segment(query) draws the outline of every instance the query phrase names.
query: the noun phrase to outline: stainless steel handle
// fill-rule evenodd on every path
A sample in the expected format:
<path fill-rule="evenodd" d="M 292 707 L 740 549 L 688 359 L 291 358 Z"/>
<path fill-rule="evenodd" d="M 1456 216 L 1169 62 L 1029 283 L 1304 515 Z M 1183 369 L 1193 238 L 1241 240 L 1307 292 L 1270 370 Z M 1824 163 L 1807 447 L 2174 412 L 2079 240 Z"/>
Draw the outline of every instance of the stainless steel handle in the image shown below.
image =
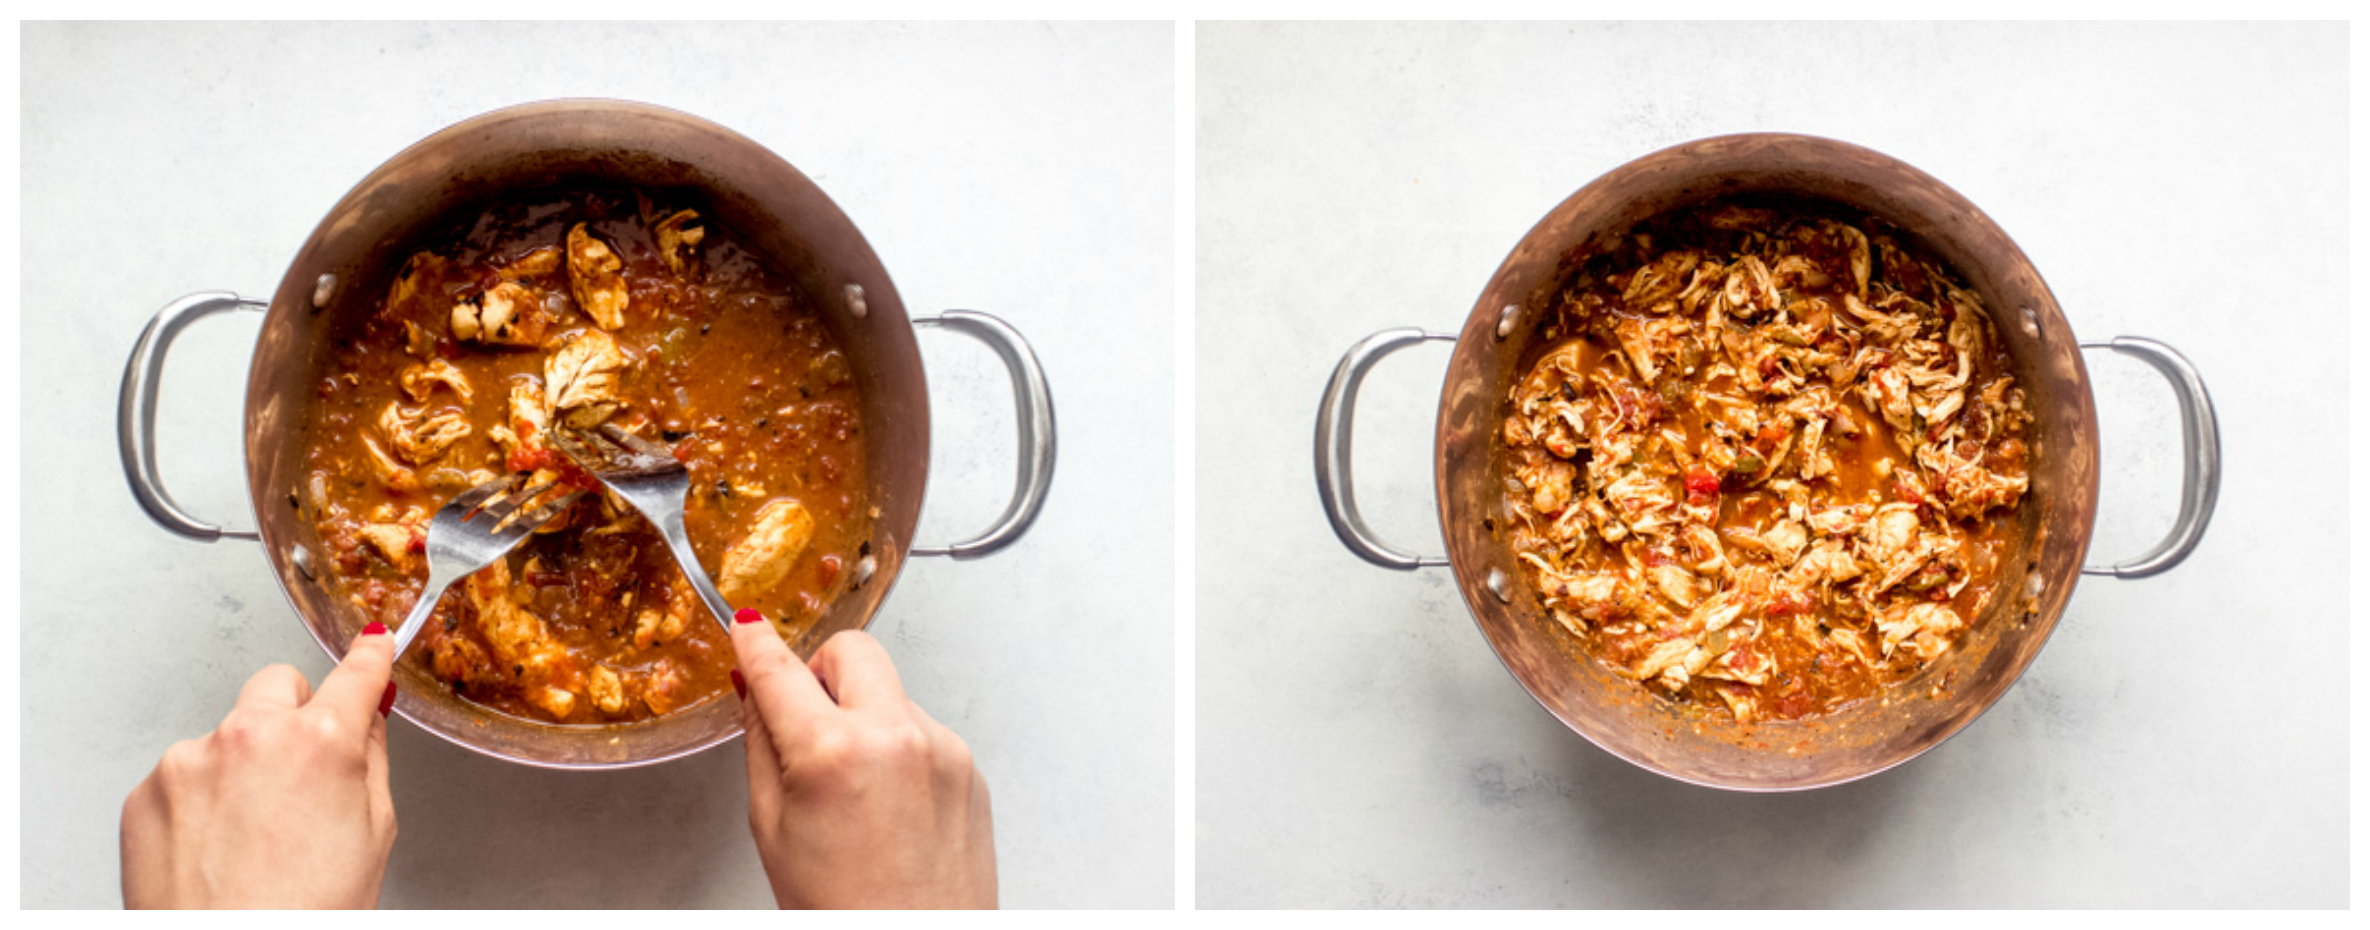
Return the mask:
<path fill-rule="evenodd" d="M 2135 559 L 2109 567 L 2084 566 L 2081 573 L 2130 579 L 2147 577 L 2167 571 L 2181 563 L 2199 543 L 2216 508 L 2221 470 L 2218 424 L 2207 388 L 2193 365 L 2175 349 L 2154 340 L 2125 336 L 2106 343 L 2083 343 L 2083 349 L 2106 348 L 2146 361 L 2170 382 L 2180 409 L 2184 445 L 2183 480 L 2179 514 L 2171 531 L 2157 546 Z"/>
<path fill-rule="evenodd" d="M 227 530 L 199 521 L 181 509 L 165 491 L 157 469 L 155 429 L 159 377 L 170 346 L 185 327 L 206 316 L 230 310 L 265 310 L 268 303 L 243 299 L 229 292 L 203 292 L 182 297 L 159 310 L 133 348 L 124 374 L 119 398 L 118 433 L 121 459 L 133 496 L 151 519 L 167 530 L 191 539 L 209 542 L 219 538 L 259 539 L 256 532 Z"/>
<path fill-rule="evenodd" d="M 1358 342 L 1344 355 L 1328 383 L 1321 401 L 1315 432 L 1315 469 L 1319 493 L 1326 515 L 1338 537 L 1351 552 L 1375 565 L 1400 570 L 1449 565 L 1445 556 L 1413 556 L 1379 542 L 1367 526 L 1354 500 L 1351 459 L 1352 425 L 1359 386 L 1372 366 L 1389 353 L 1426 341 L 1456 341 L 1456 335 L 1402 328 L 1380 331 Z"/>
<path fill-rule="evenodd" d="M 1053 474 L 1056 454 L 1056 435 L 1053 406 L 1046 378 L 1029 343 L 1018 331 L 996 316 L 973 311 L 949 310 L 936 317 L 916 318 L 913 325 L 944 327 L 977 338 L 993 349 L 1006 365 L 1013 384 L 1018 434 L 1018 463 L 1015 492 L 1003 515 L 983 534 L 946 546 L 914 546 L 908 553 L 920 556 L 947 555 L 959 560 L 985 556 L 1018 541 L 1043 509 Z"/>

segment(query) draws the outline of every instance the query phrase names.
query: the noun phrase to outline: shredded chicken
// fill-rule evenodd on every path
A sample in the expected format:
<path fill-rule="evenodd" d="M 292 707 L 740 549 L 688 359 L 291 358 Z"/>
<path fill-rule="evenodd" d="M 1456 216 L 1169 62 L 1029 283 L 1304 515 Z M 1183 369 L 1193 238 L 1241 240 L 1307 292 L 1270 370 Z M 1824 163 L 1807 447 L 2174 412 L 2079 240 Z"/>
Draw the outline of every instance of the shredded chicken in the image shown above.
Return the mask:
<path fill-rule="evenodd" d="M 1506 446 L 1508 533 L 1548 614 L 1602 658 L 1643 683 L 1742 720 L 1791 719 L 1830 712 L 1905 679 L 1948 652 L 1986 601 L 2011 513 L 2026 490 L 2024 428 L 2031 420 L 1979 298 L 1877 224 L 1850 222 L 1793 207 L 1722 204 L 1648 223 L 1623 243 L 1577 262 L 1555 310 L 1540 321 L 1543 351 L 1513 390 L 1500 437 Z"/>
<path fill-rule="evenodd" d="M 695 211 L 686 209 L 665 218 L 653 227 L 660 256 L 671 270 L 678 274 L 688 274 L 696 268 L 699 258 L 698 248 L 705 235 L 705 228 L 698 225 L 699 216 Z"/>
<path fill-rule="evenodd" d="M 390 402 L 380 416 L 378 425 L 398 458 L 415 466 L 433 461 L 459 440 L 470 434 L 471 428 L 464 414 L 459 410 L 448 408 L 431 412 L 425 408 L 406 410 L 399 403 Z"/>
<path fill-rule="evenodd" d="M 541 343 L 553 319 L 539 293 L 513 281 L 503 281 L 488 290 L 476 301 L 460 301 L 451 310 L 450 327 L 455 340 L 514 346 L 535 346 Z"/>

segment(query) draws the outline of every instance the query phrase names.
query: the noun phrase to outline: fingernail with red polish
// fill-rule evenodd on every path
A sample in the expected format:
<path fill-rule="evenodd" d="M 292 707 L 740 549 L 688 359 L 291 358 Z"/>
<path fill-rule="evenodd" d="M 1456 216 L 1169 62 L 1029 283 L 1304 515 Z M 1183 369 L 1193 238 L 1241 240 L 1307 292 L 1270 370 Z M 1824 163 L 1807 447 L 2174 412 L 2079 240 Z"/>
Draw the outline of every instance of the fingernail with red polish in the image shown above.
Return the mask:
<path fill-rule="evenodd" d="M 395 683 L 391 681 L 386 685 L 377 709 L 383 718 L 389 715 L 396 698 L 397 690 Z"/>
<path fill-rule="evenodd" d="M 376 621 L 372 621 L 362 629 L 361 635 L 366 636 L 384 635 L 389 631 L 383 623 Z"/>
<path fill-rule="evenodd" d="M 730 672 L 731 680 L 736 691 L 736 695 L 745 700 L 747 695 L 745 681 L 743 674 L 736 669 Z"/>
<path fill-rule="evenodd" d="M 754 623 L 762 621 L 763 617 L 758 611 L 748 608 L 743 608 L 736 612 L 735 617 L 736 622 L 743 624 Z"/>

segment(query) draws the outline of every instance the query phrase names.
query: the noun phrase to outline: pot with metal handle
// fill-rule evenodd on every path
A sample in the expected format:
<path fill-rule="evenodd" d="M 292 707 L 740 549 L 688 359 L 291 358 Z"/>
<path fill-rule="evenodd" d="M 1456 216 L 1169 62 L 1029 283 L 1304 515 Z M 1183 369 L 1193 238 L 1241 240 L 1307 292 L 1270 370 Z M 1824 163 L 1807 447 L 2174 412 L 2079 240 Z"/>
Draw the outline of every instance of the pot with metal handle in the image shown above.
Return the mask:
<path fill-rule="evenodd" d="M 1998 699 L 2039 653 L 2082 573 L 2137 579 L 2172 569 L 2194 551 L 2209 524 L 2219 485 L 2219 436 L 2210 396 L 2194 367 L 2170 346 L 2132 336 L 2097 345 L 2079 344 L 2029 258 L 1976 206 L 1929 175 L 1887 156 L 1836 140 L 1785 134 L 1751 134 L 1698 140 L 1644 156 L 1588 184 L 1543 218 L 1505 259 L 1455 335 L 1400 328 L 1371 335 L 1346 352 L 1325 389 L 1318 416 L 1314 455 L 1320 501 L 1337 535 L 1355 555 L 1387 569 L 1450 566 L 1474 620 L 1507 669 L 1548 711 L 1591 742 L 1648 770 L 1695 784 L 1749 791 L 1799 790 L 1852 781 L 1908 761 L 1960 730 Z M 1833 202 L 1881 218 L 1959 271 L 1984 298 L 2033 405 L 2031 489 L 2015 515 L 2018 539 L 2000 565 L 2007 579 L 1956 648 L 1884 697 L 1811 720 L 1753 723 L 1685 714 L 1585 655 L 1545 611 L 1512 555 L 1501 510 L 1507 392 L 1531 357 L 1534 315 L 1549 305 L 1574 257 L 1604 248 L 1644 219 L 1718 198 L 1764 191 Z M 2145 361 L 2169 378 L 2181 409 L 2185 464 L 2180 514 L 2166 540 L 2135 560 L 2102 569 L 2082 566 L 2097 502 L 2097 429 L 2082 348 L 2109 348 Z M 1447 556 L 1411 555 L 1376 539 L 1357 511 L 1349 466 L 1351 427 L 1359 384 L 1382 356 L 1429 340 L 1456 343 L 1439 404 L 1434 455 L 1435 492 Z"/>
<path fill-rule="evenodd" d="M 117 425 L 126 475 L 136 501 L 165 529 L 202 542 L 226 537 L 258 540 L 291 603 L 326 653 L 339 657 L 365 621 L 323 578 L 318 531 L 286 507 L 272 507 L 301 473 L 307 392 L 322 376 L 329 322 L 339 314 L 365 312 L 405 257 L 394 250 L 458 213 L 517 191 L 586 183 L 625 184 L 694 195 L 710 217 L 735 231 L 753 251 L 771 256 L 814 303 L 844 351 L 865 402 L 861 413 L 867 468 L 865 496 L 875 508 L 872 554 L 853 568 L 855 590 L 835 600 L 797 645 L 809 650 L 833 632 L 867 626 L 910 555 L 985 556 L 1018 541 L 1039 513 L 1050 489 L 1056 450 L 1053 408 L 1046 377 L 1025 337 L 998 318 L 966 309 L 910 320 L 884 268 L 848 218 L 807 177 L 765 148 L 722 127 L 677 111 L 622 101 L 572 100 L 529 104 L 485 114 L 440 131 L 393 157 L 342 198 L 298 251 L 273 298 L 261 302 L 219 292 L 194 294 L 168 304 L 149 322 L 126 365 Z M 235 309 L 266 314 L 249 367 L 243 429 L 254 532 L 225 530 L 184 512 L 159 482 L 153 432 L 161 369 L 175 337 L 200 318 Z M 986 532 L 943 547 L 911 545 L 928 475 L 930 406 L 914 330 L 948 328 L 982 340 L 1003 360 L 1012 380 L 1020 437 L 1013 502 Z M 602 727 L 556 727 L 489 712 L 398 666 L 405 683 L 396 711 L 438 736 L 487 755 L 550 768 L 614 768 L 654 763 L 700 751 L 739 735 L 739 709 L 719 700 L 636 724 Z"/>

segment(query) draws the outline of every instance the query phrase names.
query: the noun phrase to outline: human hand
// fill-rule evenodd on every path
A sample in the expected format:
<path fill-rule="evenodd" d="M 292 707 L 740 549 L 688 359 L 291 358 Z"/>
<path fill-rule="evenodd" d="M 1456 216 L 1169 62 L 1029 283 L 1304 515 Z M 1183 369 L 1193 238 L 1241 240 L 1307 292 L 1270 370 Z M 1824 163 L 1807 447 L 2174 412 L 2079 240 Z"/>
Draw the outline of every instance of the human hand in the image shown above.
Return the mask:
<path fill-rule="evenodd" d="M 392 637 L 374 621 L 315 693 L 302 674 L 286 664 L 269 666 L 249 679 L 220 727 L 204 736 L 174 744 L 125 802 L 121 825 L 122 889 L 127 908 L 374 907 L 397 828 L 388 788 L 385 715 L 392 703 Z"/>
<path fill-rule="evenodd" d="M 908 699 L 886 651 L 866 633 L 845 630 L 829 639 L 810 662 L 801 662 L 756 611 L 741 610 L 731 636 L 739 661 L 735 685 L 745 684 L 744 707 L 752 831 L 778 903 L 785 907 L 995 907 L 996 875 L 988 792 L 965 742 Z"/>

